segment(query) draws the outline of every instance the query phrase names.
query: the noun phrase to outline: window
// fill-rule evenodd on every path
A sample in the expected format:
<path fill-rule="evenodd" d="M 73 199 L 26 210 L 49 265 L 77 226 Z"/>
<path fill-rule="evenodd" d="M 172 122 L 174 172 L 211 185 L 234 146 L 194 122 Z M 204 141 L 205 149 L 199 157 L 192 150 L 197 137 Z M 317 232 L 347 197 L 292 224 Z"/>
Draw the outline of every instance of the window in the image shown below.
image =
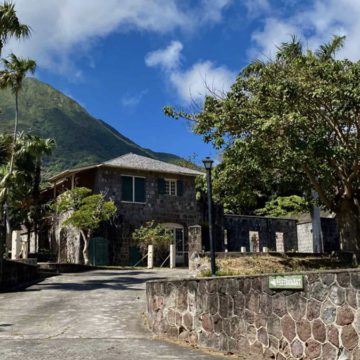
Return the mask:
<path fill-rule="evenodd" d="M 177 195 L 176 186 L 176 180 L 173 180 L 165 179 L 165 194 L 175 196 Z"/>
<path fill-rule="evenodd" d="M 183 182 L 182 180 L 168 179 L 160 179 L 162 178 L 158 179 L 158 188 L 159 194 L 163 194 L 173 196 L 182 196 L 183 194 Z"/>
<path fill-rule="evenodd" d="M 145 178 L 140 177 L 128 176 L 123 176 L 121 177 L 122 181 L 122 201 L 127 202 L 144 203 L 146 198 L 145 193 Z"/>

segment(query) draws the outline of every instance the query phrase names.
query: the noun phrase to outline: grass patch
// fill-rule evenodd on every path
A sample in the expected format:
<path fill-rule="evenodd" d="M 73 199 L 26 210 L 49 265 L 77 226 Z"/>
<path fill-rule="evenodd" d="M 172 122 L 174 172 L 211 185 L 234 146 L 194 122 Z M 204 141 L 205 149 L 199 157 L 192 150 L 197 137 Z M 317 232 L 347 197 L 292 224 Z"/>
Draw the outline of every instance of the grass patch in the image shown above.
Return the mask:
<path fill-rule="evenodd" d="M 307 257 L 301 256 L 301 257 L 281 255 L 283 256 L 267 254 L 259 256 L 258 255 L 252 256 L 251 255 L 235 257 L 224 257 L 215 259 L 217 268 L 216 274 L 219 276 L 246 275 L 252 275 L 268 273 L 284 273 L 309 271 L 338 269 L 354 267 L 348 257 L 347 258 L 335 255 L 323 256 L 314 256 L 310 255 Z M 209 259 L 205 257 L 202 260 L 203 267 L 207 268 L 200 272 L 200 276 L 210 276 L 211 274 L 209 268 Z"/>

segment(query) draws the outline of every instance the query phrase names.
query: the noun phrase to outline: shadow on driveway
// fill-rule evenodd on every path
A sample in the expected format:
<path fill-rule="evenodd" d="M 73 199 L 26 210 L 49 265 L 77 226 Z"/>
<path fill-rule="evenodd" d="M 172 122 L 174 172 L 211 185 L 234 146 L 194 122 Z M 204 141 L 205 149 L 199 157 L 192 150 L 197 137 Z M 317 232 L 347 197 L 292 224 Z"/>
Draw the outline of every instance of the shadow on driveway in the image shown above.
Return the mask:
<path fill-rule="evenodd" d="M 133 286 L 135 285 L 142 284 L 150 280 L 159 280 L 166 279 L 163 277 L 142 278 L 130 277 L 126 277 L 120 276 L 116 278 L 106 279 L 93 279 L 85 280 L 77 282 L 65 282 L 45 283 L 41 283 L 37 284 L 37 288 L 44 289 L 50 289 L 66 291 L 88 291 L 100 289 L 123 290 L 127 290 L 138 291 L 144 289 L 139 287 Z M 96 275 L 100 275 L 98 272 Z M 118 273 L 115 275 L 119 275 Z"/>
<path fill-rule="evenodd" d="M 108 271 L 94 270 L 96 271 L 96 275 L 103 276 L 120 276 L 118 275 L 124 276 L 128 276 L 145 275 L 150 275 L 155 274 L 154 272 L 150 271 L 139 271 L 141 270 L 133 271 L 126 271 L 116 272 Z M 92 271 L 91 269 L 90 271 Z"/>

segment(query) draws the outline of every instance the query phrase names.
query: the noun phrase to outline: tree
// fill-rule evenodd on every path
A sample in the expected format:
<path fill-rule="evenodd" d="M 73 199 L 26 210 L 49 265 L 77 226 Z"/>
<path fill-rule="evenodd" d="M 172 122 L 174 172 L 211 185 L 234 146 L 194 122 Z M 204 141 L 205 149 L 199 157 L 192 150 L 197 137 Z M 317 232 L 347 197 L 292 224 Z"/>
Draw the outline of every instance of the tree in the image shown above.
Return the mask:
<path fill-rule="evenodd" d="M 37 223 L 40 219 L 43 207 L 40 203 L 39 199 L 41 178 L 41 159 L 45 156 L 50 154 L 55 145 L 54 139 L 42 139 L 37 136 L 23 133 L 20 133 L 14 151 L 14 167 L 10 173 L 10 164 L 12 153 L 12 136 L 3 134 L 0 135 L 0 154 L 2 154 L 0 165 L 0 203 L 2 206 L 6 202 L 9 207 L 7 221 L 8 233 L 12 227 L 16 227 L 22 224 L 26 224 L 30 232 L 31 225 L 35 225 L 35 233 Z"/>
<path fill-rule="evenodd" d="M 24 24 L 20 23 L 16 13 L 14 4 L 6 1 L 0 5 L 0 57 L 4 46 L 11 37 L 14 37 L 18 39 L 25 38 L 29 37 L 31 33 L 30 27 Z M 7 236 L 10 237 L 10 231 L 9 220 L 7 214 L 7 206 L 5 201 L 4 206 L 4 210 L 6 222 L 6 227 L 8 231 Z M 2 258 L 4 246 L 3 245 L 3 237 L 1 237 L 0 242 L 0 257 Z M 12 157 L 9 176 L 6 177 L 7 181 L 11 178 L 12 174 L 13 160 L 13 155 Z M 16 136 L 14 136 L 14 144 L 16 139 Z"/>
<path fill-rule="evenodd" d="M 318 192 L 320 201 L 323 207 L 335 213 L 339 226 L 342 249 L 360 254 L 360 86 L 360 62 L 334 58 L 336 53 L 343 45 L 345 37 L 334 37 L 332 41 L 321 46 L 317 51 L 303 50 L 301 43 L 295 38 L 279 47 L 275 59 L 264 61 L 256 60 L 242 70 L 232 88 L 224 98 L 210 96 L 206 98 L 203 110 L 196 114 L 176 113 L 171 107 L 164 108 L 167 114 L 176 117 L 183 116 L 194 121 L 194 131 L 225 152 L 223 170 L 231 179 L 233 188 L 249 187 L 249 183 L 257 182 L 259 188 L 266 188 L 269 183 L 291 183 L 291 179 L 296 179 L 297 190 L 309 194 L 312 189 Z M 229 178 L 223 180 L 228 182 Z"/>
<path fill-rule="evenodd" d="M 31 30 L 29 26 L 21 23 L 20 22 L 17 16 L 14 4 L 10 2 L 5 1 L 4 3 L 0 5 L 0 56 L 4 46 L 7 42 L 9 38 L 14 37 L 18 39 L 25 38 L 29 37 L 31 34 Z"/>
<path fill-rule="evenodd" d="M 35 61 L 28 59 L 24 59 L 18 58 L 13 54 L 10 55 L 10 60 L 2 59 L 5 69 L 0 71 L 0 89 L 10 88 L 15 96 L 15 118 L 12 150 L 9 170 L 10 178 L 12 173 L 14 164 L 15 153 L 15 149 L 17 137 L 18 121 L 19 114 L 18 101 L 19 92 L 22 87 L 23 80 L 28 72 L 34 73 L 36 66 Z M 7 230 L 6 234 L 8 240 L 11 236 L 11 230 L 9 221 L 8 210 L 8 204 L 5 199 L 4 208 L 4 213 L 6 224 L 6 228 Z"/>
<path fill-rule="evenodd" d="M 275 217 L 282 217 L 297 216 L 306 213 L 310 211 L 309 205 L 305 199 L 297 195 L 294 195 L 285 197 L 282 196 L 276 197 L 267 202 L 264 207 L 255 211 L 256 215 Z"/>
<path fill-rule="evenodd" d="M 65 221 L 61 224 L 64 226 L 72 226 L 79 230 L 84 242 L 83 252 L 84 262 L 87 266 L 89 263 L 88 248 L 91 237 L 93 233 L 99 226 L 101 222 L 110 220 L 116 213 L 117 209 L 113 201 L 105 201 L 104 194 L 95 194 L 91 195 L 91 189 L 80 187 L 69 190 L 58 196 L 55 205 L 55 209 L 58 214 L 69 214 Z"/>
<path fill-rule="evenodd" d="M 18 58 L 15 54 L 11 53 L 8 60 L 3 58 L 2 61 L 5 69 L 0 71 L 0 88 L 3 89 L 10 88 L 15 97 L 15 120 L 14 125 L 13 146 L 15 146 L 17 136 L 18 126 L 19 111 L 18 102 L 19 93 L 22 87 L 23 81 L 26 76 L 28 72 L 34 73 L 36 68 L 36 62 L 30 59 Z M 11 166 L 13 162 L 13 156 L 12 156 Z"/>
<path fill-rule="evenodd" d="M 132 237 L 133 241 L 138 244 L 141 252 L 144 256 L 148 250 L 148 245 L 153 245 L 156 261 L 157 262 L 164 260 L 169 250 L 169 245 L 173 240 L 173 236 L 171 230 L 167 229 L 154 221 L 149 221 L 151 222 L 147 222 L 133 232 Z"/>
<path fill-rule="evenodd" d="M 30 247 L 30 232 L 32 225 L 34 229 L 36 239 L 38 235 L 38 226 L 42 216 L 44 207 L 40 202 L 41 169 L 42 158 L 51 154 L 56 145 L 55 140 L 53 139 L 45 139 L 37 136 L 25 134 L 21 134 L 18 140 L 17 145 L 18 150 L 17 151 L 19 158 L 23 157 L 22 169 L 31 173 L 32 180 L 30 186 L 31 190 L 30 197 L 30 202 L 27 209 L 28 213 L 27 219 L 28 235 L 28 244 Z"/>

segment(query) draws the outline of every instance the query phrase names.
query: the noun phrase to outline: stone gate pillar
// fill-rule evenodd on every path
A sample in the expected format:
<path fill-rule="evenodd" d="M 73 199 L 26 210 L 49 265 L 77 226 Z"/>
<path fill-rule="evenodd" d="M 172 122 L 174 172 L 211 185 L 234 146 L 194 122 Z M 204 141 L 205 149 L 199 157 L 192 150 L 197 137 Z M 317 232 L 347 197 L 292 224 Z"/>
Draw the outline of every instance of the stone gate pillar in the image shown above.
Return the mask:
<path fill-rule="evenodd" d="M 191 271 L 196 270 L 199 265 L 200 267 L 200 254 L 202 251 L 202 227 L 199 225 L 195 225 L 193 226 L 189 226 L 188 229 L 188 250 L 189 266 L 189 270 Z"/>
<path fill-rule="evenodd" d="M 14 260 L 18 260 L 21 251 L 22 241 L 19 231 L 13 231 L 12 234 L 12 246 L 11 259 Z"/>

